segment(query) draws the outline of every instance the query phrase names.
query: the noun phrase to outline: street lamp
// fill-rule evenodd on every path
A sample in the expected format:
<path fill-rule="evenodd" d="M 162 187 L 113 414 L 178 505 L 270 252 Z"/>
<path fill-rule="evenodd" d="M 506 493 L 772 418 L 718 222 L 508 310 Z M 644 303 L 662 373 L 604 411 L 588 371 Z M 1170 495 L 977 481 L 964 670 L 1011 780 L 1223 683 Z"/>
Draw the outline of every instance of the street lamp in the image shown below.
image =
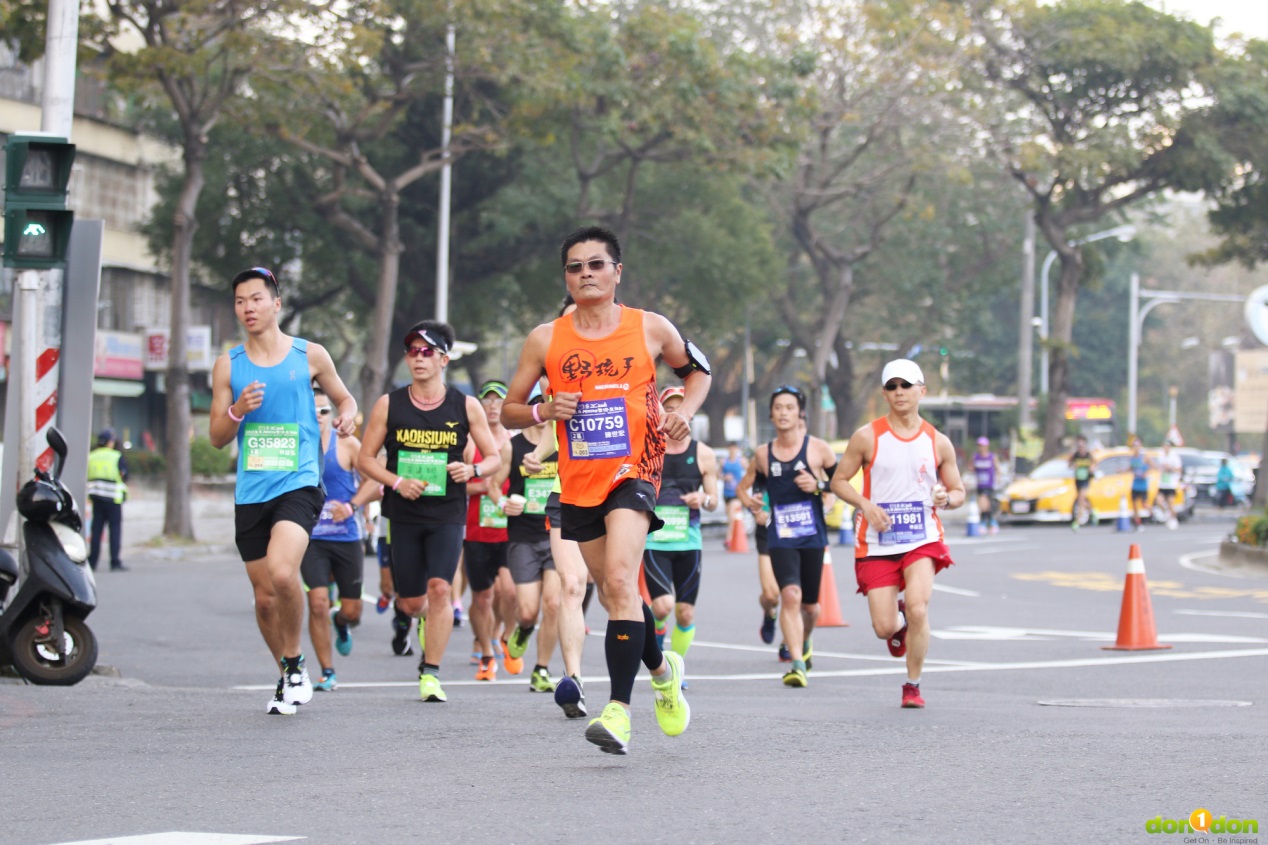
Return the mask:
<path fill-rule="evenodd" d="M 1047 255 L 1042 266 L 1041 277 L 1039 332 L 1041 341 L 1040 390 L 1041 395 L 1046 395 L 1049 391 L 1049 350 L 1047 341 L 1049 336 L 1049 272 L 1059 254 L 1053 249 Z M 1137 231 L 1135 225 L 1125 224 L 1069 242 L 1069 246 L 1077 246 L 1109 238 L 1115 238 L 1125 243 L 1133 239 Z"/>

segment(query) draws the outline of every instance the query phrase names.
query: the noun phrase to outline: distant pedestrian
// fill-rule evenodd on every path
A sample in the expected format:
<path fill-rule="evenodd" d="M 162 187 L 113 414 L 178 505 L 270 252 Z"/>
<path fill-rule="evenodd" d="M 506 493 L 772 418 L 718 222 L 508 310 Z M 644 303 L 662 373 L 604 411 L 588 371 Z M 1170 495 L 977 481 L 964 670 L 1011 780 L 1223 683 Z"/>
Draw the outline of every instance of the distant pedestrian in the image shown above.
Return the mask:
<path fill-rule="evenodd" d="M 90 452 L 88 460 L 88 481 L 87 490 L 93 509 L 89 561 L 90 567 L 95 571 L 99 559 L 102 535 L 108 525 L 110 534 L 110 571 L 127 571 L 127 567 L 121 562 L 122 506 L 127 497 L 128 468 L 124 456 L 116 447 L 115 432 L 107 427 L 98 434 L 96 448 Z"/>
<path fill-rule="evenodd" d="M 981 520 L 990 534 L 998 534 L 999 524 L 994 512 L 995 500 L 994 493 L 997 487 L 999 474 L 998 460 L 991 450 L 989 437 L 981 436 L 976 441 L 977 449 L 973 459 L 973 465 L 976 483 L 978 504 L 981 515 Z"/>

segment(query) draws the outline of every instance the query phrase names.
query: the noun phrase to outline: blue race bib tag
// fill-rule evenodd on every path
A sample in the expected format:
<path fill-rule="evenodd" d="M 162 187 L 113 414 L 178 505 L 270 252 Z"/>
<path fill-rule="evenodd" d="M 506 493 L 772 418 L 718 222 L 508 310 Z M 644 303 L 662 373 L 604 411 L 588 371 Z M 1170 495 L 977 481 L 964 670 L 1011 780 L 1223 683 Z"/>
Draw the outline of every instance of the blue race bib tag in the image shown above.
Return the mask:
<path fill-rule="evenodd" d="M 567 422 L 569 457 L 579 460 L 625 457 L 631 455 L 628 419 L 624 398 L 617 398 L 585 401 L 578 403 L 575 415 Z"/>
<path fill-rule="evenodd" d="M 927 537 L 924 517 L 925 513 L 924 502 L 908 502 L 881 503 L 880 507 L 888 514 L 891 520 L 890 530 L 878 533 L 878 544 L 883 545 L 905 544 L 913 542 L 924 541 Z"/>
<path fill-rule="evenodd" d="M 806 537 L 815 535 L 818 531 L 815 519 L 814 510 L 810 501 L 802 501 L 788 504 L 777 504 L 773 506 L 774 525 L 776 536 L 781 539 L 792 539 Z"/>

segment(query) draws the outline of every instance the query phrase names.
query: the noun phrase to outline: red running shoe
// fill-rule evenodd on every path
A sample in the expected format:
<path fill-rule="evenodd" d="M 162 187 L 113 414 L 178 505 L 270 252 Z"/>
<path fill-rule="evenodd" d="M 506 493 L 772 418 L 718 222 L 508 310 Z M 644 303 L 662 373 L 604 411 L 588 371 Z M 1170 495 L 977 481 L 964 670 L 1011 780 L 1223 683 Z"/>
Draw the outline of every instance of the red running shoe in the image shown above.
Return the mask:
<path fill-rule="evenodd" d="M 925 707 L 925 702 L 920 693 L 919 685 L 908 683 L 904 683 L 902 693 L 902 708 L 915 708 L 920 709 Z"/>
<path fill-rule="evenodd" d="M 903 618 L 903 624 L 901 628 L 887 640 L 887 646 L 892 656 L 897 657 L 903 657 L 906 653 L 906 637 L 908 629 L 907 623 L 905 617 L 905 604 L 903 600 L 899 598 L 898 605 L 899 612 Z"/>

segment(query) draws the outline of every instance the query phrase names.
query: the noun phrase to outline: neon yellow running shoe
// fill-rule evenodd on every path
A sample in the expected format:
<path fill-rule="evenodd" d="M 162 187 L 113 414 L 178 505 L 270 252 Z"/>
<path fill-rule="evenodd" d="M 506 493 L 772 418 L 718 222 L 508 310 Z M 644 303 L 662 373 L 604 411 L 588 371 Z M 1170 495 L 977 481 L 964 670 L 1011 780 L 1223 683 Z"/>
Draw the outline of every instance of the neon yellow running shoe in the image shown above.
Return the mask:
<path fill-rule="evenodd" d="M 531 634 L 525 631 L 517 624 L 509 637 L 506 641 L 506 647 L 507 655 L 511 658 L 522 658 L 528 647 Z"/>
<path fill-rule="evenodd" d="M 812 639 L 810 637 L 804 641 L 803 648 L 803 654 L 802 659 L 805 663 L 807 672 L 812 669 L 813 663 L 813 648 Z"/>
<path fill-rule="evenodd" d="M 668 678 L 662 682 L 658 681 L 653 677 L 652 684 L 656 717 L 663 732 L 668 736 L 677 736 L 682 734 L 688 726 L 690 719 L 690 708 L 681 688 L 685 672 L 684 661 L 678 654 L 672 651 L 663 652 L 663 656 L 669 667 Z"/>
<path fill-rule="evenodd" d="M 425 655 L 425 641 L 426 637 L 425 632 L 425 626 L 426 622 L 425 618 L 420 617 L 418 620 L 417 629 L 417 633 L 420 649 L 420 654 Z"/>
<path fill-rule="evenodd" d="M 611 702 L 605 706 L 600 716 L 589 723 L 585 733 L 585 738 L 606 753 L 621 755 L 625 755 L 630 736 L 630 718 L 626 709 L 618 702 Z"/>
<path fill-rule="evenodd" d="M 549 692 L 553 693 L 555 689 L 555 684 L 550 678 L 548 670 L 539 668 L 534 670 L 530 677 L 530 692 Z"/>
<path fill-rule="evenodd" d="M 447 697 L 443 690 L 437 677 L 430 674 L 420 675 L 419 684 L 420 700 L 428 702 L 443 702 L 447 701 Z"/>
<path fill-rule="evenodd" d="M 783 683 L 787 686 L 797 688 L 804 688 L 808 686 L 808 679 L 806 673 L 799 668 L 793 668 L 783 676 Z"/>

